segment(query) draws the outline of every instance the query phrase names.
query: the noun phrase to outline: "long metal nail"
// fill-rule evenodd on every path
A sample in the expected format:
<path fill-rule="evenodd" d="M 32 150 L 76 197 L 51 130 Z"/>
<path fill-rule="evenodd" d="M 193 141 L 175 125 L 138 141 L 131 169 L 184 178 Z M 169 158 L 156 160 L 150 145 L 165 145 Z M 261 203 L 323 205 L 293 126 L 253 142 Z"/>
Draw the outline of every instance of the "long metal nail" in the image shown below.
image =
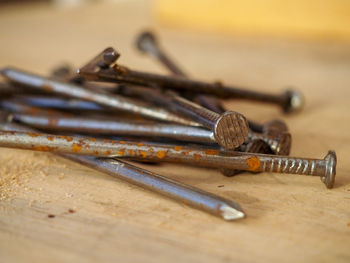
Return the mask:
<path fill-rule="evenodd" d="M 187 74 L 182 70 L 176 64 L 167 54 L 160 45 L 155 34 L 149 31 L 144 31 L 137 36 L 136 42 L 136 46 L 138 50 L 145 54 L 149 55 L 158 61 L 168 69 L 173 75 L 183 77 L 187 77 Z M 192 94 L 191 96 L 193 101 L 210 110 L 217 113 L 222 113 L 226 111 L 221 104 L 219 100 L 211 96 L 199 94 Z"/>
<path fill-rule="evenodd" d="M 19 101 L 23 102 L 28 105 L 41 108 L 50 108 L 59 110 L 72 111 L 89 111 L 98 112 L 105 111 L 108 109 L 94 102 L 75 99 L 66 99 L 40 95 L 42 96 L 34 96 L 29 95 L 25 96 L 16 96 L 15 98 Z"/>
<path fill-rule="evenodd" d="M 182 71 L 164 51 L 160 46 L 156 37 L 153 33 L 149 31 L 145 31 L 138 35 L 137 39 L 136 40 L 136 47 L 137 47 L 139 51 L 143 52 L 143 53 L 151 56 L 157 60 L 162 64 L 167 67 L 172 74 L 179 76 L 184 76 L 186 75 L 184 71 Z"/>
<path fill-rule="evenodd" d="M 276 95 L 223 85 L 221 82 L 211 83 L 187 79 L 182 77 L 170 76 L 149 73 L 132 70 L 124 66 L 117 64 L 116 62 L 120 55 L 117 51 L 110 47 L 105 50 L 86 65 L 79 70 L 79 74 L 88 80 L 97 81 L 102 81 L 122 83 L 128 83 L 138 85 L 142 85 L 151 87 L 155 86 L 167 89 L 172 89 L 180 91 L 187 91 L 205 94 L 209 94 L 224 98 L 237 98 L 269 103 L 278 105 L 286 112 L 292 112 L 300 110 L 303 105 L 303 98 L 300 93 L 294 90 L 288 90 L 280 95 Z"/>
<path fill-rule="evenodd" d="M 52 131 L 67 131 L 75 133 L 84 133 L 134 136 L 159 138 L 165 138 L 175 140 L 202 143 L 208 143 L 212 144 L 216 143 L 213 133 L 206 129 L 176 124 L 147 122 L 132 122 L 124 120 L 110 120 L 81 117 L 73 117 L 55 116 L 32 114 L 15 113 L 10 115 L 11 119 L 30 126 L 36 128 Z"/>
<path fill-rule="evenodd" d="M 226 149 L 232 149 L 236 148 L 242 144 L 248 136 L 249 128 L 246 118 L 242 114 L 232 111 L 228 111 L 222 114 L 215 113 L 203 107 L 177 95 L 170 91 L 162 93 L 157 90 L 152 90 L 142 87 L 134 87 L 130 88 L 126 87 L 124 90 L 120 88 L 120 92 L 125 95 L 130 95 L 137 96 L 153 104 L 160 105 L 173 112 L 178 113 L 198 123 L 211 130 L 213 133 L 217 143 Z"/>
<path fill-rule="evenodd" d="M 138 35 L 136 41 L 136 45 L 139 51 L 154 58 L 167 68 L 170 72 L 176 76 L 187 77 L 187 74 L 178 67 L 163 49 L 160 45 L 156 36 L 153 32 L 145 31 Z M 245 151 L 249 152 L 264 153 L 268 153 L 270 149 L 267 144 L 271 145 L 271 149 L 275 154 L 284 155 L 289 155 L 290 149 L 290 144 L 286 140 L 291 138 L 290 134 L 275 134 L 275 136 L 271 136 L 256 134 L 254 136 L 250 136 L 250 141 L 245 148 Z M 218 99 L 203 95 L 196 95 L 193 100 L 209 110 L 220 114 L 225 112 L 225 110 Z M 249 126 L 254 129 L 259 131 L 262 130 L 262 126 L 248 120 Z M 227 176 L 231 176 L 240 172 L 238 171 L 225 169 L 221 172 Z"/>
<path fill-rule="evenodd" d="M 167 178 L 163 176 L 134 166 L 125 162 L 119 160 L 107 158 L 99 158 L 88 156 L 82 156 L 70 154 L 65 154 L 60 156 L 79 163 L 94 169 L 100 171 L 127 182 L 179 201 L 189 206 L 209 213 L 222 218 L 225 220 L 237 220 L 245 217 L 245 214 L 239 205 L 233 201 L 220 197 L 216 195 L 182 183 Z M 0 128 L 14 131 L 15 130 L 27 130 L 29 129 L 22 126 L 10 124 L 3 124 Z"/>
<path fill-rule="evenodd" d="M 5 147 L 62 153 L 71 153 L 85 155 L 103 156 L 120 158 L 123 157 L 135 159 L 142 159 L 154 161 L 162 161 L 180 163 L 186 163 L 205 167 L 226 168 L 259 172 L 268 172 L 298 174 L 305 175 L 320 176 L 322 180 L 329 189 L 333 187 L 336 171 L 336 155 L 334 151 L 329 151 L 328 155 L 323 159 L 315 159 L 248 153 L 236 152 L 232 151 L 226 152 L 221 152 L 216 149 L 191 147 L 156 145 L 150 145 L 139 143 L 109 140 L 104 140 L 93 138 L 86 138 L 70 136 L 60 136 L 47 134 L 0 131 L 0 146 Z"/>
<path fill-rule="evenodd" d="M 248 136 L 249 128 L 246 118 L 242 114 L 232 111 L 228 111 L 222 114 L 211 111 L 203 107 L 171 92 L 167 92 L 160 103 L 164 104 L 168 109 L 174 112 L 178 112 L 191 119 L 201 124 L 212 131 L 217 142 L 221 146 L 227 149 L 234 149 L 241 145 L 245 141 Z"/>
<path fill-rule="evenodd" d="M 9 112 L 18 113 L 22 113 L 34 115 L 55 116 L 59 116 L 63 117 L 64 116 L 68 117 L 69 116 L 74 116 L 71 114 L 66 112 L 62 112 L 50 109 L 43 109 L 36 107 L 29 106 L 15 99 L 8 99 L 4 100 L 0 100 L 0 108 Z"/>
<path fill-rule="evenodd" d="M 59 81 L 43 77 L 23 71 L 8 67 L 1 70 L 2 75 L 8 80 L 15 83 L 48 92 L 67 96 L 94 102 L 112 108 L 141 115 L 146 117 L 164 121 L 179 123 L 194 126 L 199 126 L 198 122 L 191 121 L 171 113 L 163 109 L 150 106 L 140 102 L 105 92 L 88 89 L 72 84 Z"/>

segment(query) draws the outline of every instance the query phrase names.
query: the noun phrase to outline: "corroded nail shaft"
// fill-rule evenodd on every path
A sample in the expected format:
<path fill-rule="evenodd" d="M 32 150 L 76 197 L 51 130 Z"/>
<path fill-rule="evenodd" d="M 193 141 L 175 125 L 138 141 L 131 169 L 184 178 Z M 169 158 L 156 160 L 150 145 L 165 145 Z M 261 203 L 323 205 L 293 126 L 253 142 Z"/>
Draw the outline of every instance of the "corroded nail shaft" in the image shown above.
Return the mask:
<path fill-rule="evenodd" d="M 303 99 L 300 93 L 293 90 L 289 90 L 280 95 L 271 94 L 245 89 L 227 86 L 219 82 L 213 83 L 209 83 L 201 81 L 187 79 L 182 77 L 161 75 L 151 73 L 132 70 L 124 66 L 115 63 L 119 56 L 114 56 L 114 60 L 110 59 L 103 67 L 97 66 L 96 61 L 100 61 L 100 57 L 107 53 L 116 52 L 113 48 L 106 48 L 101 54 L 97 56 L 90 62 L 79 70 L 79 73 L 86 79 L 94 81 L 103 81 L 141 85 L 152 87 L 156 86 L 167 89 L 171 89 L 181 91 L 186 91 L 204 94 L 209 94 L 223 98 L 237 98 L 275 104 L 280 105 L 285 112 L 293 112 L 301 109 L 303 105 Z"/>
<path fill-rule="evenodd" d="M 173 75 L 182 77 L 186 77 L 185 73 L 168 55 L 161 47 L 159 43 L 155 34 L 149 31 L 145 31 L 140 34 L 139 35 L 136 40 L 136 45 L 139 50 L 144 53 L 154 58 L 167 68 Z M 214 112 L 221 113 L 226 111 L 221 104 L 219 100 L 213 97 L 206 95 L 196 94 L 191 96 L 193 101 Z"/>
<path fill-rule="evenodd" d="M 138 186 L 171 198 L 197 209 L 201 210 L 222 218 L 225 220 L 236 220 L 245 217 L 245 214 L 239 205 L 233 201 L 223 198 L 213 194 L 185 184 L 167 178 L 163 176 L 134 166 L 119 160 L 107 158 L 99 158 L 88 156 L 82 156 L 70 154 L 65 154 L 60 156 L 79 163 L 94 169 L 108 174 L 112 176 Z M 6 124 L 0 128 L 11 130 L 25 130 L 26 128 L 18 125 Z"/>
<path fill-rule="evenodd" d="M 311 159 L 261 154 L 234 152 L 220 152 L 216 149 L 200 148 L 175 146 L 157 145 L 150 145 L 139 143 L 121 141 L 94 139 L 96 138 L 84 138 L 69 136 L 61 136 L 45 134 L 0 131 L 0 146 L 5 147 L 62 153 L 72 153 L 84 155 L 89 155 L 111 157 L 141 159 L 156 161 L 160 161 L 184 163 L 206 167 L 227 168 L 260 172 L 270 172 L 320 176 L 322 180 L 328 188 L 332 188 L 334 181 L 336 169 L 336 157 L 335 152 L 330 151 L 324 159 Z"/>
<path fill-rule="evenodd" d="M 129 99 L 117 95 L 113 95 L 106 92 L 91 90 L 76 85 L 55 80 L 43 77 L 12 68 L 4 68 L 1 72 L 4 77 L 10 81 L 18 84 L 27 86 L 47 92 L 58 94 L 90 101 L 92 101 L 105 106 L 132 113 L 141 115 L 145 117 L 156 119 L 163 121 L 174 122 L 194 126 L 198 126 L 198 123 L 182 118 L 163 109 L 154 107 Z"/>

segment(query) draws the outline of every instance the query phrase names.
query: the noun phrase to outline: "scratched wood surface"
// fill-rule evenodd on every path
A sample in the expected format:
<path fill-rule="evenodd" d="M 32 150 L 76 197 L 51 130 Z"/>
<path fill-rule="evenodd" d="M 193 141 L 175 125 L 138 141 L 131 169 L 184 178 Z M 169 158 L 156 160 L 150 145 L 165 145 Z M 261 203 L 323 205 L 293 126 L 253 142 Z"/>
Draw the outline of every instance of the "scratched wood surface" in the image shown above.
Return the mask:
<path fill-rule="evenodd" d="M 175 31 L 158 26 L 152 17 L 150 2 L 131 1 L 118 4 L 95 4 L 77 9 L 52 9 L 44 4 L 31 7 L 10 6 L 0 8 L 0 66 L 13 65 L 36 72 L 45 74 L 60 62 L 70 62 L 77 66 L 81 65 L 105 47 L 112 45 L 122 53 L 121 61 L 131 67 L 159 72 L 166 72 L 159 65 L 137 53 L 133 47 L 133 40 L 138 31 L 147 27 L 156 28 L 161 35 L 165 46 L 188 73 L 195 77 L 207 80 L 223 80 L 229 83 L 277 92 L 287 86 L 297 86 L 305 95 L 307 102 L 304 112 L 291 116 L 283 116 L 276 107 L 235 101 L 226 102 L 226 106 L 243 113 L 254 120 L 264 121 L 274 118 L 283 118 L 288 124 L 293 136 L 292 155 L 323 158 L 329 149 L 336 149 L 338 157 L 337 177 L 334 190 L 327 190 L 318 178 L 292 175 L 262 174 L 244 174 L 231 178 L 225 178 L 215 170 L 172 165 L 144 166 L 149 169 L 180 181 L 236 201 L 241 204 L 248 216 L 244 221 L 227 222 L 119 180 L 50 154 L 0 148 L 0 262 L 238 262 L 350 262 L 350 118 L 350 44 L 328 41 L 308 41 L 226 36 L 206 33 Z"/>

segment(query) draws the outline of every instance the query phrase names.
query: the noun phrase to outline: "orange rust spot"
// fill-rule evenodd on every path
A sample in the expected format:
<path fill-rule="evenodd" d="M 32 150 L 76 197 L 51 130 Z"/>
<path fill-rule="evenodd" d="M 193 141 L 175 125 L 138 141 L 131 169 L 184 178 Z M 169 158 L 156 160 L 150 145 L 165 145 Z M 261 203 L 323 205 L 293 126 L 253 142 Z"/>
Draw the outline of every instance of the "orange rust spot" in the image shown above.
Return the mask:
<path fill-rule="evenodd" d="M 249 166 L 248 170 L 252 171 L 256 171 L 260 166 L 260 160 L 256 157 L 252 157 L 248 159 L 247 160 L 247 165 Z"/>
<path fill-rule="evenodd" d="M 208 155 L 217 155 L 219 152 L 220 151 L 212 149 L 208 149 L 204 152 Z"/>
<path fill-rule="evenodd" d="M 68 142 L 72 141 L 73 139 L 73 137 L 69 136 L 65 136 L 65 140 Z"/>
<path fill-rule="evenodd" d="M 47 138 L 49 141 L 53 141 L 54 140 L 54 136 L 47 136 Z"/>
<path fill-rule="evenodd" d="M 145 144 L 143 143 L 137 143 L 138 146 L 143 146 Z"/>
<path fill-rule="evenodd" d="M 39 135 L 35 133 L 27 132 L 29 133 L 25 133 L 29 136 L 32 137 L 38 137 Z"/>
<path fill-rule="evenodd" d="M 46 84 L 42 85 L 42 88 L 47 91 L 51 92 L 53 89 L 50 85 Z"/>
<path fill-rule="evenodd" d="M 158 151 L 157 154 L 156 154 L 159 159 L 161 159 L 165 157 L 166 153 L 163 151 Z"/>
<path fill-rule="evenodd" d="M 194 154 L 194 160 L 196 161 L 200 161 L 198 160 L 202 157 L 201 156 L 200 154 Z"/>
<path fill-rule="evenodd" d="M 78 144 L 74 143 L 72 146 L 73 153 L 74 152 L 80 152 L 82 148 L 82 146 Z"/>
<path fill-rule="evenodd" d="M 128 150 L 128 155 L 130 155 L 130 156 L 134 154 L 133 150 Z"/>
<path fill-rule="evenodd" d="M 126 144 L 126 142 L 124 141 L 120 141 L 120 144 Z"/>
<path fill-rule="evenodd" d="M 38 147 L 34 147 L 33 150 L 42 151 L 49 151 L 54 150 L 50 147 L 46 146 L 36 146 Z"/>
<path fill-rule="evenodd" d="M 106 151 L 105 152 L 106 155 L 110 155 L 112 153 L 108 150 Z"/>
<path fill-rule="evenodd" d="M 141 151 L 140 153 L 142 157 L 142 158 L 146 158 L 147 156 L 147 152 L 143 151 Z"/>
<path fill-rule="evenodd" d="M 99 155 L 99 152 L 98 151 L 94 151 L 93 154 L 95 155 Z"/>
<path fill-rule="evenodd" d="M 174 146 L 174 149 L 175 151 L 179 151 L 183 148 L 180 146 Z"/>
<path fill-rule="evenodd" d="M 89 138 L 88 140 L 92 142 L 96 141 L 96 139 L 94 138 Z"/>
<path fill-rule="evenodd" d="M 118 150 L 118 155 L 121 156 L 123 156 L 125 152 L 124 150 L 120 150 L 119 152 Z"/>
<path fill-rule="evenodd" d="M 57 125 L 58 121 L 59 120 L 52 118 L 54 119 L 49 119 L 49 126 L 54 127 Z"/>
<path fill-rule="evenodd" d="M 28 107 L 27 112 L 31 114 L 35 114 L 34 115 L 38 113 L 39 113 L 40 109 L 38 108 L 32 107 Z"/>
<path fill-rule="evenodd" d="M 153 153 L 154 151 L 154 149 L 153 148 L 149 148 L 148 151 L 148 152 Z"/>

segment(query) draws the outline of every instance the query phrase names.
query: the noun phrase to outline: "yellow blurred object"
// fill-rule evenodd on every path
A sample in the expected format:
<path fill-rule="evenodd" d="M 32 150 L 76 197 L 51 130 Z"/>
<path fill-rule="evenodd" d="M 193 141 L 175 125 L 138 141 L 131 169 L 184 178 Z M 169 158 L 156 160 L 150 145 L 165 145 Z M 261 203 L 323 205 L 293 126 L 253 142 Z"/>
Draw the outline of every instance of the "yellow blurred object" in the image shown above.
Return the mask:
<path fill-rule="evenodd" d="M 281 0 L 192 0 L 156 0 L 156 13 L 157 17 L 161 22 L 169 25 L 207 30 L 211 30 L 249 34 L 284 36 L 300 36 L 334 38 L 343 38 L 350 39 L 350 0 Z"/>

